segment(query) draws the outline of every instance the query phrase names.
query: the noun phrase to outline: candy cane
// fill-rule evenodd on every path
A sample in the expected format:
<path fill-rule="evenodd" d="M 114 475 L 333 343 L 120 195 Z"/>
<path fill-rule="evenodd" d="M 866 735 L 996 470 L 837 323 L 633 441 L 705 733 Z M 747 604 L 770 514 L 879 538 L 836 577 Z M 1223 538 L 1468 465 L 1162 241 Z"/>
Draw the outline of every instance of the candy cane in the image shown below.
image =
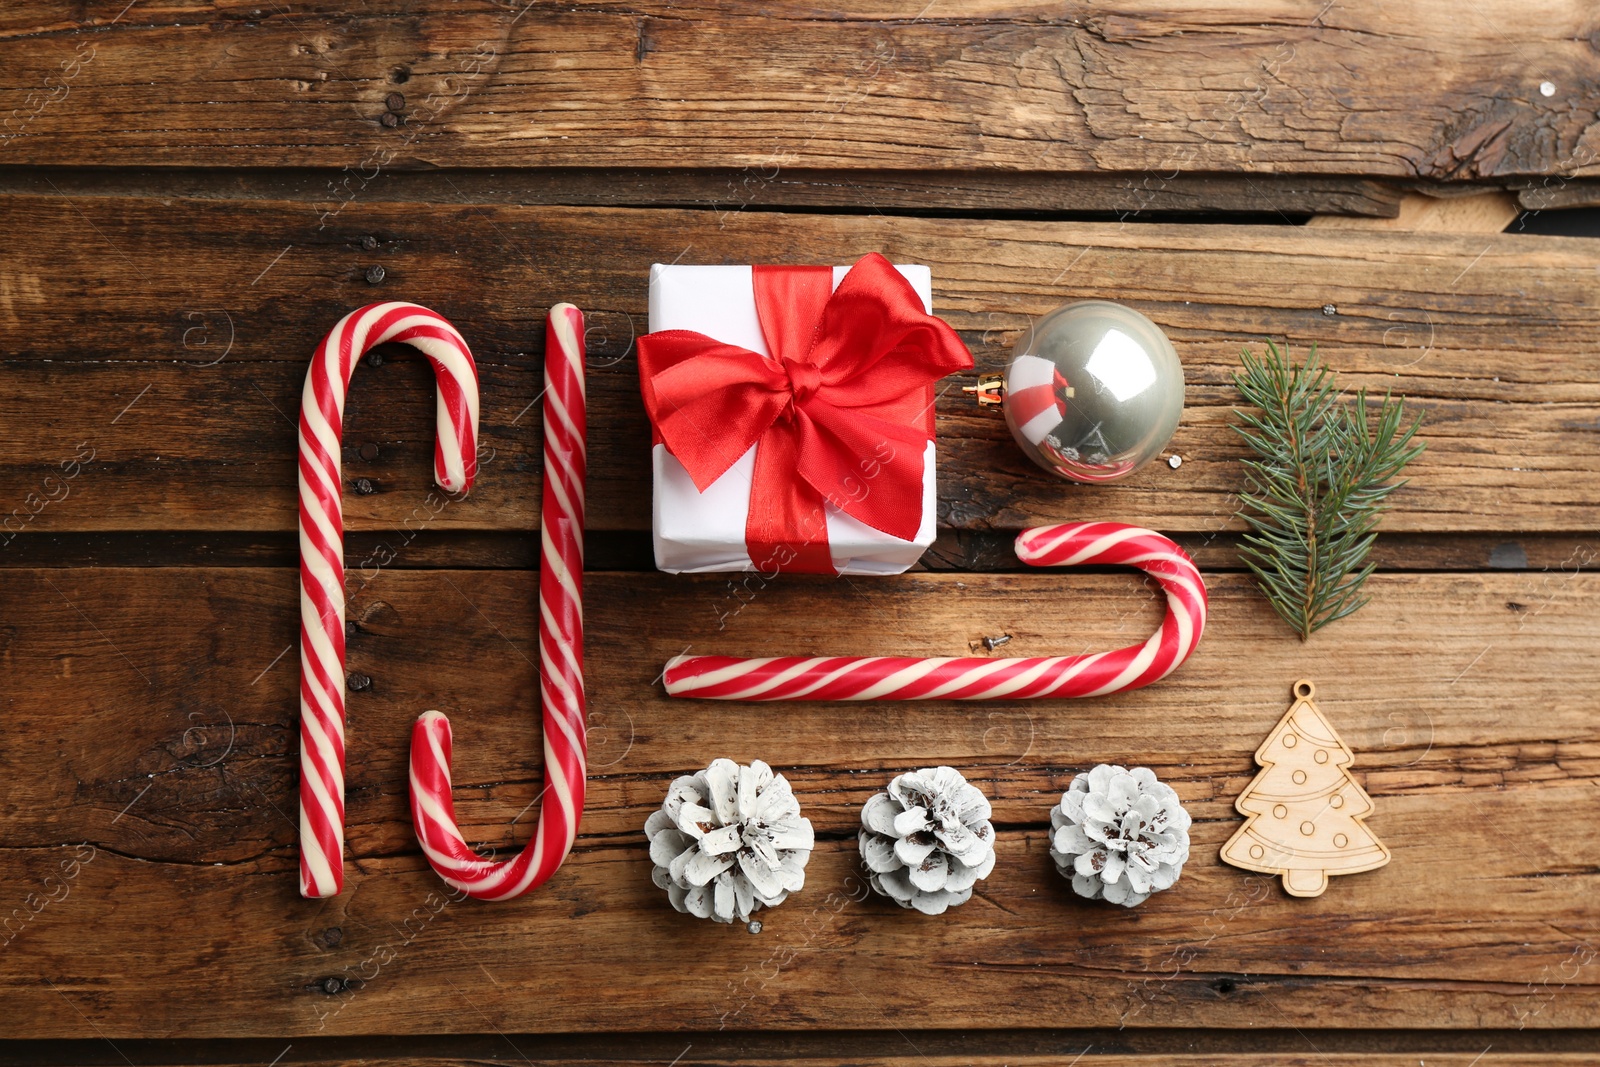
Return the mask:
<path fill-rule="evenodd" d="M 441 316 L 416 304 L 393 302 L 368 305 L 341 318 L 314 353 L 303 392 L 299 437 L 299 525 L 301 570 L 300 701 L 301 743 L 300 823 L 302 896 L 335 896 L 342 887 L 344 810 L 345 704 L 345 613 L 341 479 L 342 416 L 349 383 L 360 357 L 377 344 L 393 341 L 411 344 L 427 357 L 437 378 L 437 440 L 434 465 L 437 484 L 450 493 L 469 489 L 477 470 L 478 385 L 474 361 L 462 336 Z"/>
<path fill-rule="evenodd" d="M 1196 566 L 1176 544 L 1154 531 L 1118 523 L 1094 522 L 1038 527 L 1024 531 L 1016 540 L 1017 556 L 1033 566 L 1120 564 L 1135 566 L 1153 576 L 1167 594 L 1167 613 L 1161 628 L 1145 642 L 1114 651 L 1055 657 L 998 658 L 830 657 L 784 657 L 749 659 L 714 656 L 677 656 L 667 663 L 664 679 L 668 695 L 706 699 L 762 701 L 793 700 L 1001 700 L 1090 697 L 1141 687 L 1165 677 L 1190 655 L 1202 635 L 1207 609 L 1206 590 Z"/>
<path fill-rule="evenodd" d="M 586 755 L 585 710 L 582 669 L 582 599 L 586 416 L 582 312 L 568 303 L 552 307 L 547 326 L 544 403 L 544 479 L 541 517 L 540 624 L 540 677 L 546 786 L 535 836 L 516 858 L 501 863 L 480 858 L 463 838 L 456 824 L 451 788 L 452 735 L 449 720 L 437 711 L 425 711 L 414 723 L 410 756 L 411 811 L 418 838 L 429 863 L 445 882 L 479 900 L 504 900 L 518 896 L 543 883 L 560 865 L 574 843 L 584 804 Z"/>

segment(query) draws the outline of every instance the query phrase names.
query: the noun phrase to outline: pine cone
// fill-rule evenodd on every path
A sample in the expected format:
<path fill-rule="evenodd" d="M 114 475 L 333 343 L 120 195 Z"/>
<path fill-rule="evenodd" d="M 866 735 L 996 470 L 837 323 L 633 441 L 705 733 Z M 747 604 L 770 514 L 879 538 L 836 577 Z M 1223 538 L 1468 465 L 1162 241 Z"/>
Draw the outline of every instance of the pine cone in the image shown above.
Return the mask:
<path fill-rule="evenodd" d="M 1141 767 L 1128 771 L 1122 767 L 1103 764 L 1077 775 L 1051 815 L 1053 831 L 1050 852 L 1064 877 L 1070 877 L 1074 889 L 1079 895 L 1132 907 L 1176 882 L 1189 855 L 1189 818 L 1174 790 L 1157 780 L 1153 772 Z"/>
<path fill-rule="evenodd" d="M 651 815 L 644 826 L 654 867 L 653 882 L 666 891 L 675 910 L 722 923 L 747 922 L 759 907 L 778 905 L 804 884 L 804 870 L 815 841 L 810 821 L 800 816 L 800 808 L 786 779 L 759 760 L 743 767 L 728 759 L 718 759 L 700 773 L 674 780 L 661 809 Z"/>
<path fill-rule="evenodd" d="M 982 793 L 953 768 L 941 766 L 898 775 L 884 792 L 872 796 L 863 807 L 858 842 L 874 890 L 901 905 L 933 916 L 969 900 L 975 881 L 987 877 L 995 863 L 990 804 Z"/>

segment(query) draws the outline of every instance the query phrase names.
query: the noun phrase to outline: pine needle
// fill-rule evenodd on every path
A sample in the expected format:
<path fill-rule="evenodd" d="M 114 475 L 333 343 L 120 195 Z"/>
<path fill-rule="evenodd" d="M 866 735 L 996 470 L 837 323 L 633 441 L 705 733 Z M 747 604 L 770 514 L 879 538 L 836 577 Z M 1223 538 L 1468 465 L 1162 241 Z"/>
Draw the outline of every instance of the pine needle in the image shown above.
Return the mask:
<path fill-rule="evenodd" d="M 1388 494 L 1406 482 L 1392 480 L 1425 446 L 1412 440 L 1421 425 L 1421 416 L 1402 428 L 1403 401 L 1385 395 L 1374 421 L 1369 415 L 1365 388 L 1347 405 L 1339 404 L 1332 372 L 1319 363 L 1314 346 L 1303 365 L 1292 364 L 1270 340 L 1265 358 L 1243 350 L 1243 371 L 1234 376 L 1235 386 L 1256 411 L 1239 413 L 1243 426 L 1233 427 L 1249 445 L 1255 458 L 1246 460 L 1247 484 L 1241 513 L 1250 527 L 1241 554 L 1276 611 L 1305 640 L 1320 627 L 1353 613 L 1367 602 L 1360 590 L 1375 566 L 1367 561 Z"/>

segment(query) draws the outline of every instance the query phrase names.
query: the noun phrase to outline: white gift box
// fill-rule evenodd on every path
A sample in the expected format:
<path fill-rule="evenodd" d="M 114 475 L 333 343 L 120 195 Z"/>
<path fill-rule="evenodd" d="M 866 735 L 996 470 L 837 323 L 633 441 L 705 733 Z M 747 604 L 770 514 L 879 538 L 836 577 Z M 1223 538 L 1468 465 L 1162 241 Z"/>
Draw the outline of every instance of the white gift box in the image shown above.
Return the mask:
<path fill-rule="evenodd" d="M 656 567 L 668 573 L 743 571 L 754 568 L 744 541 L 756 447 L 752 446 L 706 492 L 699 492 L 687 471 L 660 442 L 652 451 L 653 485 L 652 526 Z M 750 266 L 686 266 L 657 264 L 652 267 L 649 286 L 649 331 L 689 330 L 769 356 L 756 307 Z M 835 568 L 842 574 L 898 574 L 914 564 L 934 539 L 936 502 L 935 444 L 931 439 L 925 448 L 921 520 L 915 540 L 902 540 L 861 523 L 830 504 L 824 504 L 828 543 Z M 931 314 L 931 272 L 925 265 L 896 265 L 923 302 L 924 310 Z M 834 267 L 833 284 L 836 289 L 849 267 Z"/>

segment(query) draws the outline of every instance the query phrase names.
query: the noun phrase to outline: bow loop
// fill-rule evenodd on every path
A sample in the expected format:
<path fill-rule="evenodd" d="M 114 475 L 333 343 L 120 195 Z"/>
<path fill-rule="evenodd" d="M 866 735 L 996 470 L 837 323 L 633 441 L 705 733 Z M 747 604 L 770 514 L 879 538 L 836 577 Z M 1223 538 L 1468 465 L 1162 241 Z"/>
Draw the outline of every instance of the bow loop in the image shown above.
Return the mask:
<path fill-rule="evenodd" d="M 754 564 L 761 569 L 834 573 L 827 545 L 825 503 L 889 536 L 913 541 L 921 525 L 925 449 L 933 434 L 930 384 L 951 372 L 972 368 L 972 357 L 950 326 L 927 313 L 911 284 L 881 255 L 863 256 L 833 290 L 831 267 L 754 267 L 752 277 L 756 306 L 770 357 L 687 330 L 654 332 L 638 339 L 641 384 L 646 410 L 663 442 L 703 493 L 754 445 L 757 451 L 745 537 Z"/>

